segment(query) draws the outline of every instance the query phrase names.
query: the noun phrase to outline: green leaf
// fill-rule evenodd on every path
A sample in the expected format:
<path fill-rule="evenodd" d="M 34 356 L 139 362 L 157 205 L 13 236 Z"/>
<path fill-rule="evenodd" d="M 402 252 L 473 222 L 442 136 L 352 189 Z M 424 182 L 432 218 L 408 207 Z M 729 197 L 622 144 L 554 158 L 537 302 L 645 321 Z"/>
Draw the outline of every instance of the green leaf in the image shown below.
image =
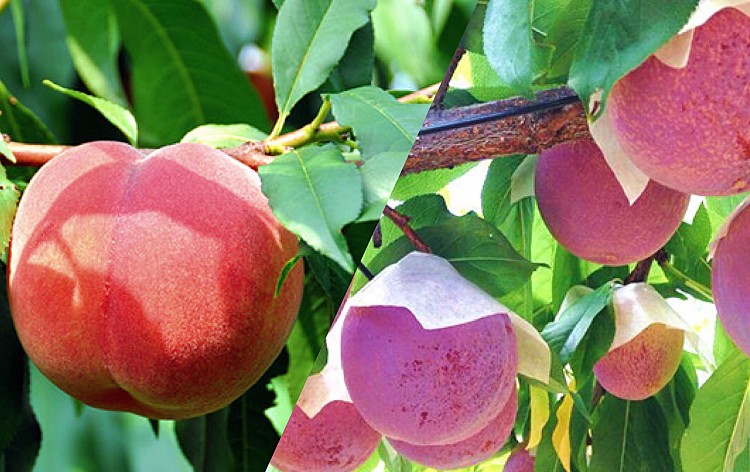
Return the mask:
<path fill-rule="evenodd" d="M 516 170 L 524 160 L 525 156 L 521 155 L 514 155 L 498 159 L 494 159 L 490 165 L 488 172 L 483 185 L 481 197 L 482 201 L 482 211 L 485 219 L 497 226 L 504 223 L 511 211 L 512 204 L 511 199 L 511 179 Z"/>
<path fill-rule="evenodd" d="M 503 235 L 492 225 L 480 218 L 475 214 L 471 213 L 460 217 L 454 217 L 434 226 L 426 226 L 417 230 L 418 235 L 429 246 L 433 253 L 449 261 L 464 277 L 495 297 L 500 297 L 517 289 L 525 284 L 539 265 L 530 262 L 518 254 Z M 376 273 L 414 250 L 411 243 L 404 237 L 383 248 L 370 262 L 369 269 Z M 359 287 L 353 286 L 353 291 Z"/>
<path fill-rule="evenodd" d="M 274 405 L 277 396 L 269 387 L 272 380 L 286 373 L 289 368 L 289 354 L 285 348 L 271 366 L 256 384 L 228 407 L 229 413 L 226 436 L 234 458 L 235 469 L 219 468 L 209 470 L 222 471 L 228 470 L 251 471 L 258 471 L 265 470 L 275 450 L 279 440 L 279 435 L 265 412 Z"/>
<path fill-rule="evenodd" d="M 8 471 L 31 471 L 40 447 L 41 433 L 29 401 L 29 377 L 28 360 L 17 337 L 11 316 L 5 283 L 1 285 L 0 294 L 0 376 L 3 380 L 0 384 L 0 469 Z M 5 265 L 0 265 L 1 270 L 6 270 Z"/>
<path fill-rule="evenodd" d="M 11 11 L 15 28 L 18 58 L 22 80 L 24 87 L 30 86 L 29 69 L 28 56 L 26 44 L 26 25 L 24 4 L 22 0 L 10 0 Z"/>
<path fill-rule="evenodd" d="M 355 166 L 346 162 L 338 148 L 309 146 L 289 152 L 277 158 L 270 164 L 258 169 L 262 180 L 262 191 L 267 195 L 273 212 L 286 228 L 298 235 L 316 250 L 331 258 L 349 272 L 353 272 L 354 264 L 341 231 L 343 226 L 357 218 L 360 213 L 363 202 L 362 177 Z"/>
<path fill-rule="evenodd" d="M 406 157 L 405 153 L 396 151 L 392 152 L 384 152 L 368 159 L 359 169 L 362 175 L 364 194 L 364 209 L 358 220 L 363 221 L 379 220 L 393 188 L 397 181 Z"/>
<path fill-rule="evenodd" d="M 0 253 L 3 253 L 8 247 L 10 240 L 13 221 L 15 216 L 20 196 L 20 193 L 15 185 L 7 177 L 5 169 L 0 166 Z"/>
<path fill-rule="evenodd" d="M 259 141 L 265 139 L 267 134 L 247 124 L 228 124 L 222 125 L 211 124 L 199 126 L 187 133 L 181 140 L 181 142 L 198 143 L 204 144 L 216 148 L 220 148 L 235 147 L 250 141 Z"/>
<path fill-rule="evenodd" d="M 195 472 L 208 472 L 222 470 L 233 470 L 234 461 L 227 434 L 227 423 L 229 415 L 229 409 L 225 408 L 214 413 L 194 418 L 177 421 L 175 430 L 180 447 Z"/>
<path fill-rule="evenodd" d="M 728 216 L 729 217 L 737 206 L 750 195 L 750 193 L 746 192 L 738 195 L 715 197 L 717 196 L 705 197 L 705 203 L 709 215 L 712 232 L 712 238 L 716 236 L 716 234 L 722 226 Z"/>
<path fill-rule="evenodd" d="M 465 174 L 477 165 L 475 162 L 469 162 L 458 166 L 452 169 L 439 169 L 416 173 L 409 174 L 402 176 L 398 179 L 391 195 L 391 198 L 404 201 L 420 195 L 432 194 L 442 189 L 450 183 Z"/>
<path fill-rule="evenodd" d="M 651 472 L 675 471 L 669 453 L 667 425 L 658 404 L 652 399 L 638 402 L 621 400 L 607 394 L 594 412 L 594 421 L 591 434 L 592 438 L 592 453 L 589 472 L 628 472 L 632 471 Z"/>
<path fill-rule="evenodd" d="M 118 67 L 118 58 L 120 43 L 116 20 L 110 0 L 59 0 L 66 28 L 68 50 L 78 73 L 88 89 L 95 95 L 116 104 L 124 106 L 126 101 L 121 82 Z"/>
<path fill-rule="evenodd" d="M 562 78 L 566 79 L 579 41 L 592 5 L 594 0 L 579 0 L 567 2 L 560 2 L 556 0 L 548 0 L 535 3 L 535 27 L 539 27 L 546 33 L 543 42 L 554 46 L 554 51 L 551 58 L 550 68 L 547 73 L 550 79 Z M 547 6 L 557 10 L 551 20 L 544 25 L 538 24 L 543 22 L 543 6 Z"/>
<path fill-rule="evenodd" d="M 375 0 L 286 0 L 280 9 L 275 28 L 272 46 L 272 61 L 276 95 L 276 101 L 281 117 L 288 115 L 294 106 L 303 96 L 319 87 L 328 77 L 344 55 L 352 34 L 369 21 L 369 13 L 375 6 Z"/>
<path fill-rule="evenodd" d="M 386 65 L 396 70 L 404 72 L 416 83 L 425 84 L 441 80 L 445 72 L 445 67 L 437 67 L 437 61 L 436 40 L 434 36 L 430 20 L 420 4 L 411 0 L 377 0 L 377 6 L 372 14 L 375 33 L 375 49 L 377 57 Z"/>
<path fill-rule="evenodd" d="M 529 98 L 533 98 L 532 83 L 535 76 L 534 44 L 532 34 L 532 16 L 533 4 L 532 0 L 491 0 L 488 4 L 484 25 L 484 51 L 490 63 L 503 82 L 521 94 Z"/>
<path fill-rule="evenodd" d="M 570 69 L 569 85 L 578 93 L 584 103 L 588 104 L 592 95 L 598 90 L 603 90 L 600 110 L 604 109 L 607 96 L 617 80 L 640 64 L 681 29 L 697 6 L 698 0 L 677 0 L 667 3 L 648 0 L 623 0 L 615 2 L 594 2 L 590 12 Z"/>
<path fill-rule="evenodd" d="M 368 22 L 362 27 L 354 32 L 344 55 L 329 77 L 328 83 L 332 91 L 338 92 L 368 85 L 372 83 L 374 68 L 374 33 L 372 23 Z M 323 89 L 328 90 L 329 86 Z"/>
<path fill-rule="evenodd" d="M 404 162 L 412 146 L 427 113 L 430 105 L 406 104 L 400 103 L 391 95 L 376 87 L 362 87 L 334 95 L 330 97 L 334 115 L 339 123 L 353 128 L 360 150 L 364 159 L 385 152 L 402 153 Z"/>
<path fill-rule="evenodd" d="M 698 392 L 690 409 L 690 422 L 683 439 L 681 451 L 684 472 L 723 471 L 741 470 L 735 468 L 735 461 L 742 452 L 747 449 L 750 429 L 750 360 L 743 354 L 738 352 L 727 359 L 713 374 Z"/>
<path fill-rule="evenodd" d="M 555 321 L 546 325 L 541 334 L 552 350 L 558 352 L 563 362 L 567 362 L 576 349 L 597 316 L 610 302 L 613 291 L 613 283 L 607 283 L 568 307 L 559 315 Z"/>
<path fill-rule="evenodd" d="M 8 134 L 14 140 L 18 142 L 37 143 L 43 144 L 56 142 L 55 138 L 52 134 L 40 119 L 9 92 L 4 83 L 0 80 L 0 132 Z"/>
<path fill-rule="evenodd" d="M 65 88 L 48 80 L 44 80 L 43 83 L 52 89 L 85 103 L 94 108 L 98 111 L 124 134 L 132 145 L 137 144 L 138 133 L 137 124 L 135 118 L 129 110 L 107 100 L 89 95 L 81 92 Z"/>
<path fill-rule="evenodd" d="M 142 143 L 149 146 L 158 146 L 178 141 L 185 133 L 199 125 L 211 123 L 218 124 L 245 123 L 261 129 L 267 129 L 268 123 L 261 100 L 224 46 L 212 19 L 200 2 L 176 0 L 119 0 L 112 3 L 116 11 L 123 42 L 130 59 L 134 109 L 139 126 Z"/>

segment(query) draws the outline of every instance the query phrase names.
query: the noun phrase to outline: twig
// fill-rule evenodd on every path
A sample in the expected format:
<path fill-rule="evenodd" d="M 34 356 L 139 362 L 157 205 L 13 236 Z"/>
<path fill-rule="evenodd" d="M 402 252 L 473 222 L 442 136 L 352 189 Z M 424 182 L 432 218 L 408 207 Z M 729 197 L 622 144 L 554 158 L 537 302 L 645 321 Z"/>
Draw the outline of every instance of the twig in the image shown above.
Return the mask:
<path fill-rule="evenodd" d="M 645 282 L 649 274 L 652 264 L 658 253 L 652 255 L 645 259 L 638 262 L 632 272 L 625 278 L 624 283 L 625 285 L 635 283 Z M 660 251 L 664 251 L 662 248 Z"/>
<path fill-rule="evenodd" d="M 430 248 L 409 225 L 409 217 L 386 205 L 384 209 L 383 214 L 387 217 L 403 232 L 406 237 L 417 250 L 421 252 L 428 253 L 432 252 Z"/>
<path fill-rule="evenodd" d="M 465 48 L 459 45 L 452 58 L 443 80 L 440 85 L 434 97 L 432 104 L 432 108 L 437 109 L 442 109 L 445 96 L 449 87 L 450 82 L 457 68 L 459 62 L 466 52 Z"/>
<path fill-rule="evenodd" d="M 346 134 L 351 131 L 349 127 L 343 126 L 334 121 L 320 124 L 322 120 L 330 109 L 330 102 L 326 107 L 325 103 L 321 111 L 312 123 L 295 131 L 282 135 L 264 142 L 248 142 L 236 147 L 220 149 L 231 157 L 254 169 L 272 162 L 275 156 L 310 142 L 342 140 Z M 6 135 L 2 135 L 7 142 L 17 161 L 15 165 L 40 167 L 58 155 L 74 146 L 62 145 L 55 145 L 33 144 L 14 142 Z M 403 103 L 422 103 L 431 101 L 438 87 L 438 83 L 426 88 L 401 97 L 397 100 Z M 13 165 L 15 164 L 2 157 L 2 165 Z M 142 152 L 152 152 L 152 149 L 141 149 Z"/>
<path fill-rule="evenodd" d="M 401 174 L 406 174 L 441 168 L 450 168 L 468 162 L 514 154 L 534 154 L 562 142 L 590 137 L 586 115 L 582 105 L 567 87 L 541 91 L 533 101 L 518 98 L 444 110 L 431 109 Z M 456 123 L 468 123 L 457 128 Z"/>

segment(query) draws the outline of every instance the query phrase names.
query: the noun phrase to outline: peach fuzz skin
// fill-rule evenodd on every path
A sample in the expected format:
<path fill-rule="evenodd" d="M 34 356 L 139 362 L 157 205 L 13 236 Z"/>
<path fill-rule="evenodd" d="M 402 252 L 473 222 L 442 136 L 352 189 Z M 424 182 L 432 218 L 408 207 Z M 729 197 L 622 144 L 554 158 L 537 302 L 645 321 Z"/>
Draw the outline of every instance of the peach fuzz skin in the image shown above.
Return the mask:
<path fill-rule="evenodd" d="M 604 389 L 616 397 L 627 400 L 643 400 L 655 394 L 667 385 L 678 369 L 681 361 L 684 341 L 684 332 L 655 322 L 631 340 L 604 355 L 594 366 L 595 376 Z"/>
<path fill-rule="evenodd" d="M 701 195 L 729 195 L 750 190 L 750 109 L 747 105 L 750 87 L 750 17 L 733 8 L 724 8 L 695 30 L 687 67 L 678 69 L 668 66 L 653 56 L 615 84 L 608 99 L 606 111 L 611 119 L 619 142 L 635 165 L 651 178 L 667 186 L 686 193 Z"/>
<path fill-rule="evenodd" d="M 555 239 L 574 255 L 593 262 L 613 266 L 624 265 L 641 260 L 653 254 L 667 242 L 679 227 L 688 205 L 689 196 L 651 181 L 642 194 L 632 206 L 596 144 L 588 139 L 564 143 L 543 151 L 538 161 L 535 178 L 535 188 L 540 214 Z"/>
<path fill-rule="evenodd" d="M 146 156 L 126 144 L 112 142 L 93 142 L 68 150 L 44 166 L 31 181 L 21 201 L 13 230 L 8 268 L 8 286 L 13 319 L 21 341 L 32 362 L 60 388 L 86 404 L 103 409 L 127 411 L 153 418 L 176 419 L 201 415 L 222 408 L 248 389 L 278 356 L 291 329 L 301 301 L 303 270 L 300 264 L 291 271 L 277 300 L 273 295 L 280 269 L 297 252 L 297 240 L 273 217 L 255 172 L 216 150 L 196 143 L 169 146 Z"/>
<path fill-rule="evenodd" d="M 517 406 L 517 393 L 515 389 L 506 403 L 485 428 L 474 435 L 452 444 L 432 446 L 427 445 L 417 446 L 395 440 L 390 440 L 394 449 L 406 458 L 426 466 L 440 470 L 463 468 L 477 464 L 492 457 L 505 443 L 509 437 L 515 421 Z"/>
<path fill-rule="evenodd" d="M 518 360 L 515 334 L 507 313 L 500 313 L 455 326 L 430 330 L 425 329 L 408 309 L 395 306 L 351 307 L 343 326 L 341 350 L 344 377 L 348 392 L 364 419 L 375 429 L 390 438 L 416 445 L 450 444 L 477 433 L 490 422 L 515 389 Z"/>
<path fill-rule="evenodd" d="M 349 472 L 356 469 L 369 458 L 380 442 L 382 436 L 371 428 L 359 414 L 354 404 L 341 401 L 330 402 L 313 418 L 308 417 L 297 405 L 295 407 L 270 463 L 283 472 Z"/>

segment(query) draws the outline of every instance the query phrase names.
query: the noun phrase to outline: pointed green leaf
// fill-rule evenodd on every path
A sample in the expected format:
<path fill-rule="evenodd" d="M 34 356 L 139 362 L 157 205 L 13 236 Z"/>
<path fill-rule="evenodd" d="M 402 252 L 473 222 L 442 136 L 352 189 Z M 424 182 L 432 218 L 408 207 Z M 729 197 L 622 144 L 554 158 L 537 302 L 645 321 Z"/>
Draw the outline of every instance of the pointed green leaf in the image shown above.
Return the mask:
<path fill-rule="evenodd" d="M 118 67 L 118 57 L 120 46 L 120 39 L 115 16 L 110 0 L 61 0 L 60 4 L 66 28 L 68 49 L 79 76 L 93 94 L 122 106 L 126 104 Z"/>
<path fill-rule="evenodd" d="M 534 96 L 531 86 L 535 75 L 534 46 L 532 34 L 532 14 L 533 4 L 532 0 L 493 0 L 488 3 L 484 25 L 484 51 L 491 65 L 503 82 L 521 94 L 530 98 Z"/>
<path fill-rule="evenodd" d="M 696 7 L 699 0 L 675 0 L 667 3 L 648 0 L 622 0 L 614 2 L 594 2 L 588 17 L 570 69 L 569 84 L 578 94 L 584 103 L 588 104 L 592 95 L 598 90 L 603 90 L 601 110 L 612 87 L 618 79 L 636 67 L 680 30 Z"/>
<path fill-rule="evenodd" d="M 129 110 L 107 100 L 96 97 L 60 86 L 46 79 L 43 83 L 49 87 L 70 97 L 78 100 L 89 105 L 98 111 L 124 134 L 132 145 L 137 144 L 138 132 L 137 124 L 135 118 Z"/>
<path fill-rule="evenodd" d="M 748 445 L 750 429 L 750 360 L 742 353 L 737 352 L 726 360 L 713 374 L 698 392 L 690 410 L 690 422 L 684 436 L 681 448 L 682 461 L 685 472 L 728 472 L 742 469 L 735 467 L 735 461 Z"/>
<path fill-rule="evenodd" d="M 249 141 L 259 141 L 265 139 L 267 134 L 249 125 L 243 124 L 216 125 L 212 124 L 210 125 L 202 125 L 190 131 L 182 138 L 181 142 L 200 143 L 216 148 L 222 148 L 238 146 Z"/>
<path fill-rule="evenodd" d="M 234 59 L 225 48 L 215 24 L 201 2 L 177 0 L 119 0 L 113 2 L 124 45 L 129 56 L 132 72 L 132 85 L 135 116 L 138 120 L 141 143 L 148 146 L 156 146 L 177 142 L 185 133 L 199 125 L 211 123 L 219 124 L 246 123 L 261 129 L 267 129 L 268 121 L 261 101 Z"/>
<path fill-rule="evenodd" d="M 322 85 L 343 56 L 353 33 L 369 20 L 369 13 L 375 6 L 375 0 L 286 0 L 280 9 L 275 28 L 272 46 L 272 59 L 277 105 L 282 116 L 288 115 L 296 103 L 305 95 Z"/>
<path fill-rule="evenodd" d="M 270 164 L 259 168 L 263 192 L 267 195 L 274 213 L 284 226 L 302 238 L 313 248 L 332 259 L 349 272 L 353 271 L 354 264 L 341 231 L 343 226 L 357 218 L 360 213 L 363 201 L 362 178 L 355 165 L 346 162 L 338 148 L 309 146 L 279 156 Z"/>
<path fill-rule="evenodd" d="M 0 81 L 0 133 L 8 134 L 12 140 L 19 142 L 48 144 L 46 143 L 54 143 L 56 139 L 45 125 L 34 113 L 21 103 L 10 92 L 2 81 Z"/>
<path fill-rule="evenodd" d="M 352 127 L 360 147 L 360 151 L 365 159 L 374 155 L 386 152 L 402 152 L 404 161 L 414 142 L 429 108 L 429 105 L 406 104 L 400 103 L 391 95 L 376 87 L 362 87 L 334 95 L 330 97 L 334 115 L 339 123 Z"/>

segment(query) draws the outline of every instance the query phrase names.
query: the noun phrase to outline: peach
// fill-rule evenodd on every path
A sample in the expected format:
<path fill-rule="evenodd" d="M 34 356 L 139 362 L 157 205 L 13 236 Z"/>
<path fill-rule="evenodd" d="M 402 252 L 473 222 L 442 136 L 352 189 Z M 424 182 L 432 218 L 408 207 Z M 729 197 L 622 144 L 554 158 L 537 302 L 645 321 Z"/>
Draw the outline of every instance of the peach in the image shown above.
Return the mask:
<path fill-rule="evenodd" d="M 750 267 L 748 253 L 750 246 L 750 208 L 746 206 L 737 212 L 728 224 L 726 234 L 719 239 L 714 252 L 712 276 L 713 295 L 719 318 L 728 335 L 742 352 L 750 356 L 750 284 Z"/>
<path fill-rule="evenodd" d="M 542 152 L 538 161 L 535 178 L 535 190 L 540 214 L 555 239 L 574 255 L 590 261 L 606 265 L 625 265 L 645 258 L 653 254 L 667 242 L 679 227 L 688 204 L 689 196 L 672 190 L 652 181 L 632 206 L 596 144 L 588 139 L 559 144 Z"/>
<path fill-rule="evenodd" d="M 364 418 L 372 427 L 387 437 L 417 445 L 449 444 L 483 430 L 514 391 L 518 363 L 515 335 L 508 315 L 503 313 L 440 329 L 425 329 L 407 308 L 395 306 L 354 306 L 349 309 L 342 328 L 341 355 L 344 378 L 350 396 Z"/>
<path fill-rule="evenodd" d="M 388 439 L 394 449 L 408 459 L 428 467 L 441 470 L 469 467 L 492 457 L 505 443 L 509 436 L 515 422 L 517 405 L 517 394 L 514 388 L 506 403 L 490 422 L 487 426 L 477 433 L 467 438 L 451 444 L 439 445 L 414 445 L 396 440 Z"/>
<path fill-rule="evenodd" d="M 128 411 L 154 418 L 185 418 L 218 410 L 238 397 L 260 377 L 281 351 L 295 319 L 301 299 L 303 276 L 301 264 L 291 272 L 278 298 L 274 300 L 274 288 L 283 265 L 297 253 L 297 239 L 276 221 L 261 190 L 258 174 L 218 151 L 199 144 L 177 144 L 146 155 L 127 145 L 114 142 L 94 142 L 68 150 L 44 166 L 31 181 L 21 201 L 13 230 L 8 267 L 8 283 L 12 315 L 21 341 L 31 360 L 60 388 L 88 405 L 104 409 Z"/>
<path fill-rule="evenodd" d="M 729 8 L 720 11 L 695 30 L 687 67 L 678 69 L 671 68 L 653 56 L 616 83 L 609 98 L 607 109 L 620 143 L 635 165 L 651 178 L 667 186 L 683 192 L 702 195 L 728 195 L 750 190 L 750 110 L 747 106 L 750 88 L 750 18 L 736 9 Z"/>
<path fill-rule="evenodd" d="M 340 401 L 334 401 L 326 405 L 311 419 L 296 405 L 274 454 L 270 463 L 283 472 L 348 472 L 354 470 L 367 460 L 374 451 L 381 440 L 381 435 L 371 428 L 362 418 L 352 403 Z"/>
<path fill-rule="evenodd" d="M 534 472 L 534 458 L 530 455 L 528 450 L 521 446 L 513 451 L 506 462 L 504 467 L 503 472 Z"/>
<path fill-rule="evenodd" d="M 655 394 L 667 385 L 678 369 L 681 361 L 684 341 L 684 331 L 672 328 L 660 323 L 654 323 L 628 342 L 605 354 L 594 366 L 594 373 L 598 381 L 605 390 L 616 397 L 627 400 L 642 400 Z"/>

